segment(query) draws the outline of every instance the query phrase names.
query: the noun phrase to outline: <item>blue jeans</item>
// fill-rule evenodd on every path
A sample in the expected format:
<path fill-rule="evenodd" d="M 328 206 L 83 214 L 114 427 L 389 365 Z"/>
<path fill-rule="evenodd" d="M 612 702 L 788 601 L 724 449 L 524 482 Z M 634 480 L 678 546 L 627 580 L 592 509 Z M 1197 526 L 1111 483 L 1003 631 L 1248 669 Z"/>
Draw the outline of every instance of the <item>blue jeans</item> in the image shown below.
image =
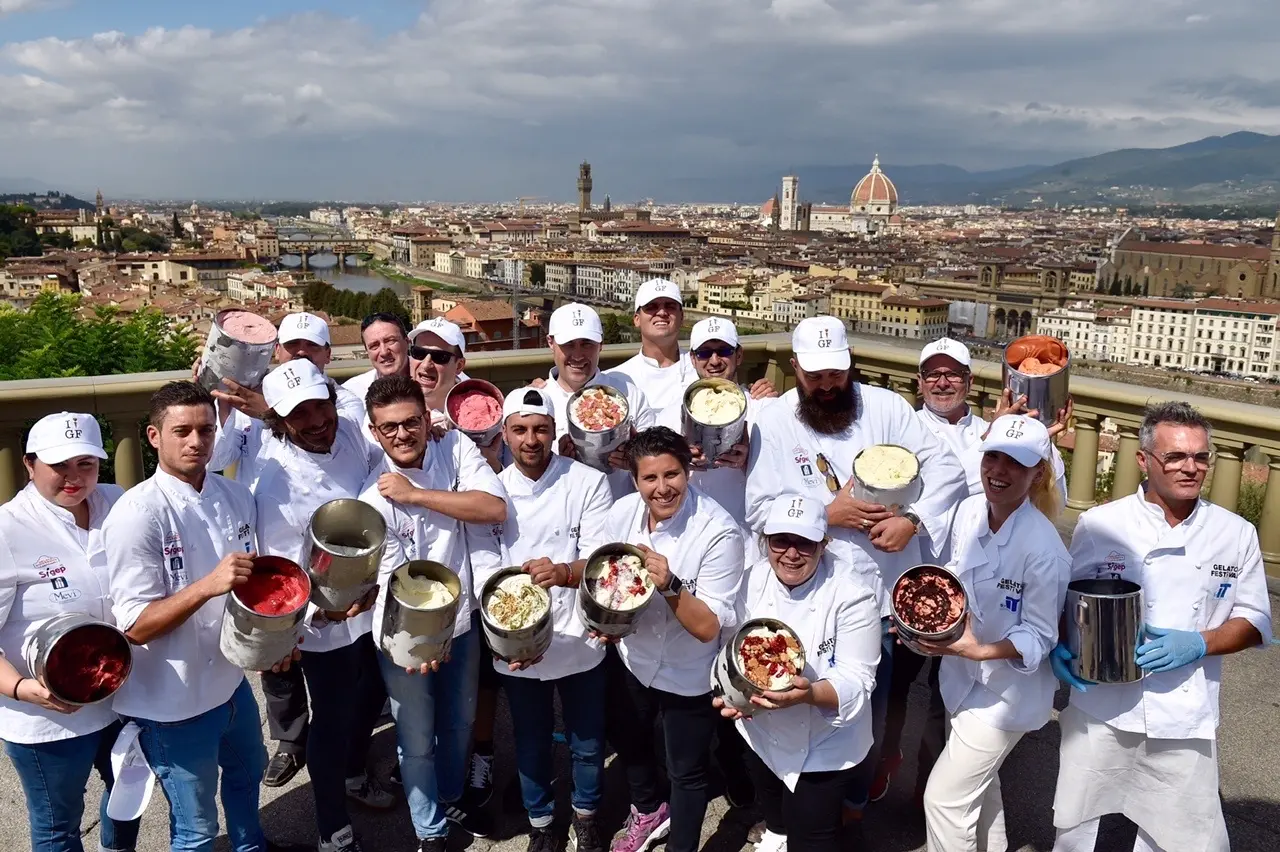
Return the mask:
<path fill-rule="evenodd" d="M 554 775 L 553 737 L 555 724 L 553 691 L 559 690 L 571 760 L 573 787 L 571 801 L 574 811 L 584 814 L 594 814 L 600 803 L 604 756 L 605 691 L 607 680 L 602 662 L 592 669 L 550 681 L 508 676 L 502 678 L 511 711 L 517 765 L 523 803 L 533 827 L 544 828 L 552 824 L 555 804 L 552 786 Z"/>
<path fill-rule="evenodd" d="M 99 806 L 100 844 L 103 849 L 133 852 L 138 834 L 138 821 L 116 823 L 107 817 L 107 804 L 113 781 L 110 759 L 111 748 L 123 725 L 117 722 L 98 732 L 51 742 L 29 744 L 5 743 L 5 751 L 14 765 L 25 795 L 33 852 L 83 852 L 81 826 L 85 803 L 85 788 L 92 769 L 96 768 L 106 787 Z"/>
<path fill-rule="evenodd" d="M 265 852 L 266 844 L 259 819 L 259 791 L 267 760 L 257 704 L 247 681 L 242 681 L 228 702 L 196 716 L 176 723 L 134 719 L 141 729 L 140 743 L 170 806 L 170 852 L 210 852 L 219 832 L 217 804 L 221 768 L 221 801 L 227 820 L 227 831 L 233 852 Z"/>
<path fill-rule="evenodd" d="M 379 661 L 396 725 L 398 753 L 403 783 L 415 833 L 420 840 L 448 836 L 448 827 L 440 803 L 454 803 L 463 795 L 471 735 L 476 709 L 480 649 L 478 620 L 473 619 L 471 630 L 453 639 L 449 661 L 429 675 L 409 674 L 380 652 Z"/>
<path fill-rule="evenodd" d="M 892 682 L 893 662 L 893 652 L 896 636 L 888 631 L 892 621 L 887 617 L 882 619 L 882 636 L 881 657 L 877 668 L 875 685 L 870 698 L 873 729 L 873 746 L 864 760 L 853 769 L 850 775 L 848 802 L 857 807 L 864 807 L 868 804 L 870 788 L 873 782 L 878 765 L 884 733 Z"/>

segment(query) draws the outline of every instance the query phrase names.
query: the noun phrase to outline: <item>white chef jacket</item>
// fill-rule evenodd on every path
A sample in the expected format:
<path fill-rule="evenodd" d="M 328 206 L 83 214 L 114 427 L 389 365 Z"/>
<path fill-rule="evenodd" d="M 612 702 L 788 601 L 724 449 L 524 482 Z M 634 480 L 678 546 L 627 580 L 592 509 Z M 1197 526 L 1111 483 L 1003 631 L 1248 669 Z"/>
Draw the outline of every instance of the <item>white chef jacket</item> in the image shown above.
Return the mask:
<path fill-rule="evenodd" d="M 909 508 L 917 514 L 931 541 L 940 541 L 950 529 L 950 508 L 964 496 L 963 470 L 953 454 L 924 425 L 903 398 L 893 391 L 854 383 L 859 414 L 846 432 L 824 436 L 808 428 L 797 416 L 798 390 L 787 391 L 776 403 L 763 408 L 752 427 L 750 459 L 747 474 L 747 523 L 754 531 L 762 530 L 774 498 L 781 494 L 800 493 L 828 504 L 835 498 L 817 467 L 816 456 L 820 452 L 826 457 L 842 487 L 848 484 L 855 456 L 865 447 L 888 443 L 904 446 L 915 454 L 920 463 L 923 486 L 922 497 Z M 828 549 L 838 565 L 865 575 L 865 581 L 876 589 L 882 615 L 889 614 L 887 590 L 906 569 L 922 562 L 920 537 L 914 535 L 902 552 L 885 553 L 874 548 L 864 531 L 832 526 L 827 533 L 831 539 Z"/>
<path fill-rule="evenodd" d="M 744 572 L 744 554 L 741 530 L 726 511 L 694 486 L 689 486 L 676 515 L 648 530 L 648 509 L 637 492 L 616 501 L 609 513 L 604 537 L 606 541 L 645 545 L 667 558 L 670 572 L 679 577 L 688 592 L 706 604 L 719 621 L 722 632 L 737 623 L 736 607 Z M 701 642 L 685 630 L 658 591 L 639 617 L 635 631 L 619 642 L 619 654 L 630 671 L 645 686 L 680 695 L 693 696 L 708 693 L 711 668 L 720 642 Z"/>
<path fill-rule="evenodd" d="M 353 377 L 342 383 L 342 387 L 354 394 L 364 405 L 369 388 L 374 380 L 379 377 L 376 369 L 371 368 Z"/>
<path fill-rule="evenodd" d="M 112 509 L 103 528 L 114 616 L 121 629 L 129 630 L 149 603 L 167 598 L 211 573 L 223 556 L 236 551 L 250 552 L 255 549 L 256 510 L 253 496 L 245 486 L 216 474 L 207 474 L 201 491 L 159 469 L 153 476 L 126 492 Z M 226 596 L 211 598 L 177 628 L 134 649 L 132 674 L 114 697 L 114 710 L 122 716 L 165 722 L 184 721 L 226 703 L 244 678 L 244 672 L 226 659 L 218 646 Z"/>
<path fill-rule="evenodd" d="M 793 792 L 801 773 L 835 771 L 850 768 L 865 759 L 873 740 L 870 700 L 881 652 L 881 624 L 874 590 L 851 572 L 837 570 L 829 556 L 824 554 L 812 578 L 791 590 L 780 582 L 766 558 L 755 564 L 748 573 L 742 622 L 755 618 L 775 618 L 795 630 L 805 652 L 805 667 L 802 673 L 812 684 L 825 680 L 835 689 L 839 701 L 838 710 L 830 711 L 806 704 L 778 710 L 757 710 L 750 719 L 737 720 L 736 727 L 759 757 Z"/>
<path fill-rule="evenodd" d="M 605 522 L 613 502 L 605 474 L 575 460 L 552 454 L 548 468 L 536 482 L 528 479 L 513 463 L 498 476 L 508 497 L 508 514 L 501 531 L 508 565 L 519 566 L 530 560 L 545 557 L 557 563 L 569 563 L 586 558 L 604 542 Z M 554 587 L 549 589 L 552 605 L 553 627 L 552 643 L 540 663 L 513 673 L 505 662 L 493 660 L 494 668 L 503 674 L 549 681 L 592 669 L 604 659 L 604 647 L 589 637 L 577 609 L 578 588 Z M 474 586 L 480 590 L 499 567 L 475 567 Z"/>
<path fill-rule="evenodd" d="M 71 512 L 44 499 L 30 482 L 14 498 L 0 508 L 0 652 L 24 678 L 32 676 L 24 653 L 36 630 L 50 618 L 67 613 L 82 613 L 113 624 L 101 527 L 111 507 L 124 492 L 117 485 L 99 484 L 86 499 L 89 509 L 89 530 L 79 528 Z M 86 707 L 66 715 L 0 694 L 0 740 L 28 744 L 68 739 L 102 730 L 117 718 L 108 701 Z"/>
<path fill-rule="evenodd" d="M 657 411 L 679 403 L 686 387 L 699 377 L 688 352 L 681 351 L 674 364 L 666 367 L 659 367 L 657 361 L 639 352 L 610 371 L 623 374 L 631 378 L 634 383 L 642 389 L 651 406 Z"/>
<path fill-rule="evenodd" d="M 1203 631 L 1217 628 L 1231 618 L 1244 618 L 1259 630 L 1265 648 L 1272 636 L 1270 603 L 1256 529 L 1240 516 L 1201 499 L 1188 519 L 1171 528 L 1159 507 L 1146 501 L 1144 484 L 1135 494 L 1088 510 L 1078 520 L 1071 543 L 1072 579 L 1117 578 L 1135 582 L 1143 587 L 1146 625 L 1170 629 Z M 1071 691 L 1071 704 L 1093 719 L 1119 729 L 1158 739 L 1215 739 L 1218 722 L 1222 656 L 1206 656 L 1197 662 L 1168 672 L 1152 673 L 1135 683 L 1090 686 L 1087 692 Z"/>
<path fill-rule="evenodd" d="M 242 462 L 254 478 L 249 484 L 257 506 L 257 539 L 261 553 L 286 558 L 305 568 L 308 556 L 307 530 L 311 517 L 323 504 L 335 499 L 358 498 L 370 473 L 378 464 L 381 451 L 376 454 L 350 421 L 340 416 L 335 440 L 329 454 L 307 452 L 289 440 L 263 432 L 263 439 L 253 444 L 257 451 L 255 458 Z M 304 651 L 323 652 L 345 647 L 372 629 L 372 614 L 368 611 L 341 622 L 329 622 L 313 604 L 306 617 Z"/>
<path fill-rule="evenodd" d="M 377 480 L 385 472 L 399 473 L 419 488 L 444 491 L 482 491 L 506 500 L 506 495 L 498 478 L 471 439 L 459 430 L 450 430 L 438 441 L 429 442 L 422 469 L 402 469 L 385 455 L 366 480 L 359 498 L 375 507 L 387 522 L 388 536 L 379 571 L 379 590 L 373 614 L 374 643 L 381 647 L 385 601 L 394 571 L 409 560 L 429 560 L 439 562 L 458 574 L 462 591 L 457 609 L 454 637 L 461 636 L 470 628 L 474 594 L 472 572 L 474 566 L 491 571 L 510 563 L 498 548 L 502 538 L 501 524 L 487 525 L 466 524 L 436 511 L 391 502 L 378 493 Z"/>
<path fill-rule="evenodd" d="M 990 727 L 1013 733 L 1039 730 L 1050 718 L 1057 681 L 1045 659 L 1058 640 L 1058 630 L 1070 568 L 1070 559 L 1053 523 L 1026 499 L 994 534 L 990 529 L 986 496 L 977 495 L 964 499 L 957 511 L 950 544 L 954 556 L 949 566 L 960 577 L 968 597 L 975 637 L 984 644 L 1010 639 L 1022 658 L 976 662 L 955 656 L 943 656 L 939 672 L 939 689 L 949 713 L 969 712 Z"/>
<path fill-rule="evenodd" d="M 598 385 L 609 386 L 621 392 L 627 398 L 633 428 L 638 432 L 657 424 L 657 411 L 650 403 L 641 387 L 626 374 L 613 371 L 598 372 L 585 386 Z M 569 431 L 567 404 L 572 393 L 564 389 L 558 382 L 558 369 L 552 367 L 545 385 L 542 389 L 552 402 L 556 427 L 556 443 L 553 448 L 558 452 L 558 440 Z M 614 500 L 635 490 L 634 481 L 628 470 L 611 470 L 607 475 Z"/>

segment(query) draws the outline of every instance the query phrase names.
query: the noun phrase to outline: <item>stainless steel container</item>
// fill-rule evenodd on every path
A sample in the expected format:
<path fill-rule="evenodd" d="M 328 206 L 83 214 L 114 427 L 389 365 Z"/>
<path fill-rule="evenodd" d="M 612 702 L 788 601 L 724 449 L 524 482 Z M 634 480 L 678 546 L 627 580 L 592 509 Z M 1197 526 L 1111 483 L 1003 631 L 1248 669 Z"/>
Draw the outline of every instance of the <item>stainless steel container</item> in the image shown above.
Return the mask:
<path fill-rule="evenodd" d="M 854 481 L 852 493 L 855 498 L 869 503 L 883 505 L 896 514 L 901 514 L 921 497 L 923 490 L 923 481 L 920 474 L 920 466 L 917 458 L 917 472 L 908 484 L 893 488 L 875 487 L 864 482 L 857 472 L 858 458 L 875 447 L 866 447 L 855 456 L 851 475 Z M 910 452 L 907 448 L 892 444 L 882 444 L 874 446 L 891 446 Z"/>
<path fill-rule="evenodd" d="M 924 651 L 918 643 L 922 640 L 937 643 L 948 643 L 963 635 L 969 610 L 969 602 L 962 583 L 957 575 L 947 567 L 923 564 L 911 568 L 904 572 L 894 584 L 890 597 L 891 610 L 890 614 L 899 640 L 911 650 L 924 656 L 935 656 Z M 963 607 L 959 618 L 946 629 L 932 633 L 918 630 L 905 621 L 898 608 L 899 591 L 907 581 L 927 571 L 939 572 L 951 578 L 963 597 Z"/>
<path fill-rule="evenodd" d="M 277 342 L 275 337 L 268 343 L 248 343 L 232 336 L 223 330 L 221 323 L 229 313 L 244 312 L 240 309 L 230 309 L 219 312 L 212 323 L 202 358 L 197 382 L 208 390 L 225 389 L 221 380 L 228 378 L 245 387 L 258 388 L 269 370 Z"/>
<path fill-rule="evenodd" d="M 366 594 L 375 584 L 387 534 L 386 524 L 381 514 L 369 504 L 350 497 L 327 502 L 318 508 L 309 521 L 306 537 L 308 555 L 305 568 L 312 584 L 311 600 L 324 610 L 344 611 Z"/>
<path fill-rule="evenodd" d="M 547 597 L 547 608 L 540 618 L 527 627 L 516 629 L 504 628 L 490 616 L 488 607 L 491 596 L 499 584 L 508 577 L 526 573 L 519 567 L 508 567 L 497 571 L 484 585 L 480 593 L 481 619 L 482 628 L 493 655 L 506 662 L 530 662 L 542 657 L 550 646 L 553 638 L 553 621 L 552 600 L 549 593 L 544 592 Z"/>
<path fill-rule="evenodd" d="M 285 574 L 305 584 L 307 594 L 302 596 L 299 604 L 288 612 L 272 615 L 257 612 L 242 600 L 238 593 L 241 586 L 227 595 L 220 636 L 220 647 L 227 660 L 236 666 L 251 671 L 266 671 L 289 655 L 297 645 L 311 590 L 311 582 L 306 573 L 295 562 L 276 556 L 258 556 L 253 561 L 253 573 Z"/>
<path fill-rule="evenodd" d="M 579 616 L 590 631 L 615 638 L 622 638 L 633 631 L 641 615 L 657 594 L 656 588 L 635 608 L 628 610 L 614 610 L 601 605 L 591 596 L 588 586 L 588 581 L 599 562 L 610 556 L 630 554 L 644 561 L 644 553 L 632 545 L 621 543 L 609 543 L 596 549 L 587 560 L 577 598 Z"/>
<path fill-rule="evenodd" d="M 576 448 L 578 460 L 604 472 L 611 471 L 608 461 L 609 455 L 629 439 L 632 420 L 632 413 L 626 396 L 615 388 L 598 384 L 584 386 L 570 396 L 566 406 L 566 416 L 569 434 Z M 590 389 L 600 389 L 615 399 L 621 406 L 625 414 L 623 420 L 614 427 L 600 431 L 590 431 L 577 424 L 572 414 L 580 397 Z"/>
<path fill-rule="evenodd" d="M 434 608 L 415 607 L 404 602 L 395 594 L 396 582 L 394 573 L 388 585 L 383 613 L 381 648 L 391 661 L 402 668 L 418 668 L 435 660 L 443 661 L 450 647 L 461 596 L 464 592 L 457 574 L 441 563 L 425 560 L 415 560 L 407 563 L 407 572 L 414 577 L 424 577 L 439 581 L 447 587 L 452 596 L 448 603 Z"/>
<path fill-rule="evenodd" d="M 766 690 L 757 686 L 748 679 L 741 664 L 740 650 L 743 641 L 752 630 L 763 627 L 790 634 L 800 646 L 800 658 L 797 662 L 798 671 L 803 673 L 807 660 L 803 645 L 793 630 L 783 622 L 770 618 L 754 618 L 743 623 L 730 641 L 724 644 L 717 656 L 713 667 L 711 684 L 713 696 L 719 697 L 729 706 L 748 716 L 763 709 L 750 701 L 751 697 L 762 695 Z"/>
<path fill-rule="evenodd" d="M 1132 683 L 1142 679 L 1144 673 L 1136 662 L 1136 651 L 1142 640 L 1144 625 L 1144 606 L 1142 588 L 1135 582 L 1119 579 L 1085 579 L 1073 581 L 1068 584 L 1064 609 L 1066 629 L 1065 642 L 1073 657 L 1070 668 L 1076 676 L 1089 681 L 1106 684 Z"/>
<path fill-rule="evenodd" d="M 462 429 L 452 418 L 452 399 L 468 392 L 479 391 L 495 399 L 500 411 L 504 403 L 504 397 L 501 391 L 492 383 L 479 379 L 467 379 L 458 383 L 447 393 L 445 401 L 446 414 L 451 425 L 470 437 L 479 446 L 488 446 L 502 430 L 502 418 L 500 413 L 494 424 L 483 430 Z"/>
<path fill-rule="evenodd" d="M 735 382 L 717 378 L 705 378 L 694 381 L 683 393 L 681 413 L 683 436 L 692 444 L 700 447 L 707 466 L 711 466 L 714 459 L 742 441 L 746 430 L 747 396 Z M 741 400 L 742 410 L 738 417 L 728 424 L 718 425 L 705 424 L 695 419 L 690 412 L 689 407 L 693 397 L 698 391 L 706 388 L 713 388 L 735 394 Z"/>
<path fill-rule="evenodd" d="M 109 699 L 128 678 L 132 667 L 132 648 L 124 634 L 115 626 L 84 613 L 71 612 L 55 616 L 39 625 L 24 645 L 24 657 L 32 676 L 62 702 L 75 706 L 89 706 Z M 55 649 L 75 633 L 87 629 L 94 630 L 95 641 L 102 643 L 98 659 L 111 658 L 123 661 L 124 671 L 119 684 L 88 701 L 82 700 L 82 695 L 71 693 L 65 678 L 76 673 L 57 672 L 57 658 L 53 657 Z"/>
<path fill-rule="evenodd" d="M 1053 425 L 1059 411 L 1065 407 L 1069 396 L 1069 376 L 1072 357 L 1069 349 L 1067 353 L 1067 364 L 1055 373 L 1043 376 L 1026 375 L 1013 368 L 1007 360 L 1008 349 L 1015 344 L 1016 340 L 1007 345 L 1002 357 L 1002 382 L 1004 387 L 1010 390 L 1013 400 L 1024 395 L 1027 399 L 1026 410 L 1037 410 L 1037 419 L 1047 427 Z"/>

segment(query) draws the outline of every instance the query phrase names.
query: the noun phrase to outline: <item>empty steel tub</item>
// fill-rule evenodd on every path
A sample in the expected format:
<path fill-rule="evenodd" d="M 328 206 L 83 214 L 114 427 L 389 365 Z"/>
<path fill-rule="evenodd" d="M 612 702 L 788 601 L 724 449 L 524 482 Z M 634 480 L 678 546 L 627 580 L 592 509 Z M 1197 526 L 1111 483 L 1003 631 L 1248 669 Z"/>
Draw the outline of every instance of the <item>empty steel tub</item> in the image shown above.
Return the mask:
<path fill-rule="evenodd" d="M 381 514 L 369 504 L 350 497 L 326 502 L 316 510 L 309 522 L 306 537 L 308 555 L 305 568 L 312 584 L 311 600 L 322 609 L 330 611 L 344 611 L 361 598 L 375 585 L 387 534 L 386 524 Z"/>
<path fill-rule="evenodd" d="M 1106 684 L 1132 683 L 1142 679 L 1144 673 L 1136 662 L 1136 651 L 1142 640 L 1144 625 L 1144 604 L 1141 586 L 1131 581 L 1119 579 L 1084 579 L 1069 582 L 1064 608 L 1066 629 L 1065 642 L 1073 657 L 1071 667 L 1073 674 L 1084 680 Z"/>

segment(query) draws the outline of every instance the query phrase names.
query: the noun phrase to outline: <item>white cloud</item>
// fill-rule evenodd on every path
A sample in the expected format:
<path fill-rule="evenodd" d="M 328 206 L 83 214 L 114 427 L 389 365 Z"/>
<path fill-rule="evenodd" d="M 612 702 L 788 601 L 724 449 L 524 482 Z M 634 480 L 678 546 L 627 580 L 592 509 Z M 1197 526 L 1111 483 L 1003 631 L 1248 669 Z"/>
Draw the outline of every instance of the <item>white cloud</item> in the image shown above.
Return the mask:
<path fill-rule="evenodd" d="M 0 17 L 20 12 L 33 11 L 42 7 L 49 7 L 57 4 L 58 0 L 0 0 Z"/>

